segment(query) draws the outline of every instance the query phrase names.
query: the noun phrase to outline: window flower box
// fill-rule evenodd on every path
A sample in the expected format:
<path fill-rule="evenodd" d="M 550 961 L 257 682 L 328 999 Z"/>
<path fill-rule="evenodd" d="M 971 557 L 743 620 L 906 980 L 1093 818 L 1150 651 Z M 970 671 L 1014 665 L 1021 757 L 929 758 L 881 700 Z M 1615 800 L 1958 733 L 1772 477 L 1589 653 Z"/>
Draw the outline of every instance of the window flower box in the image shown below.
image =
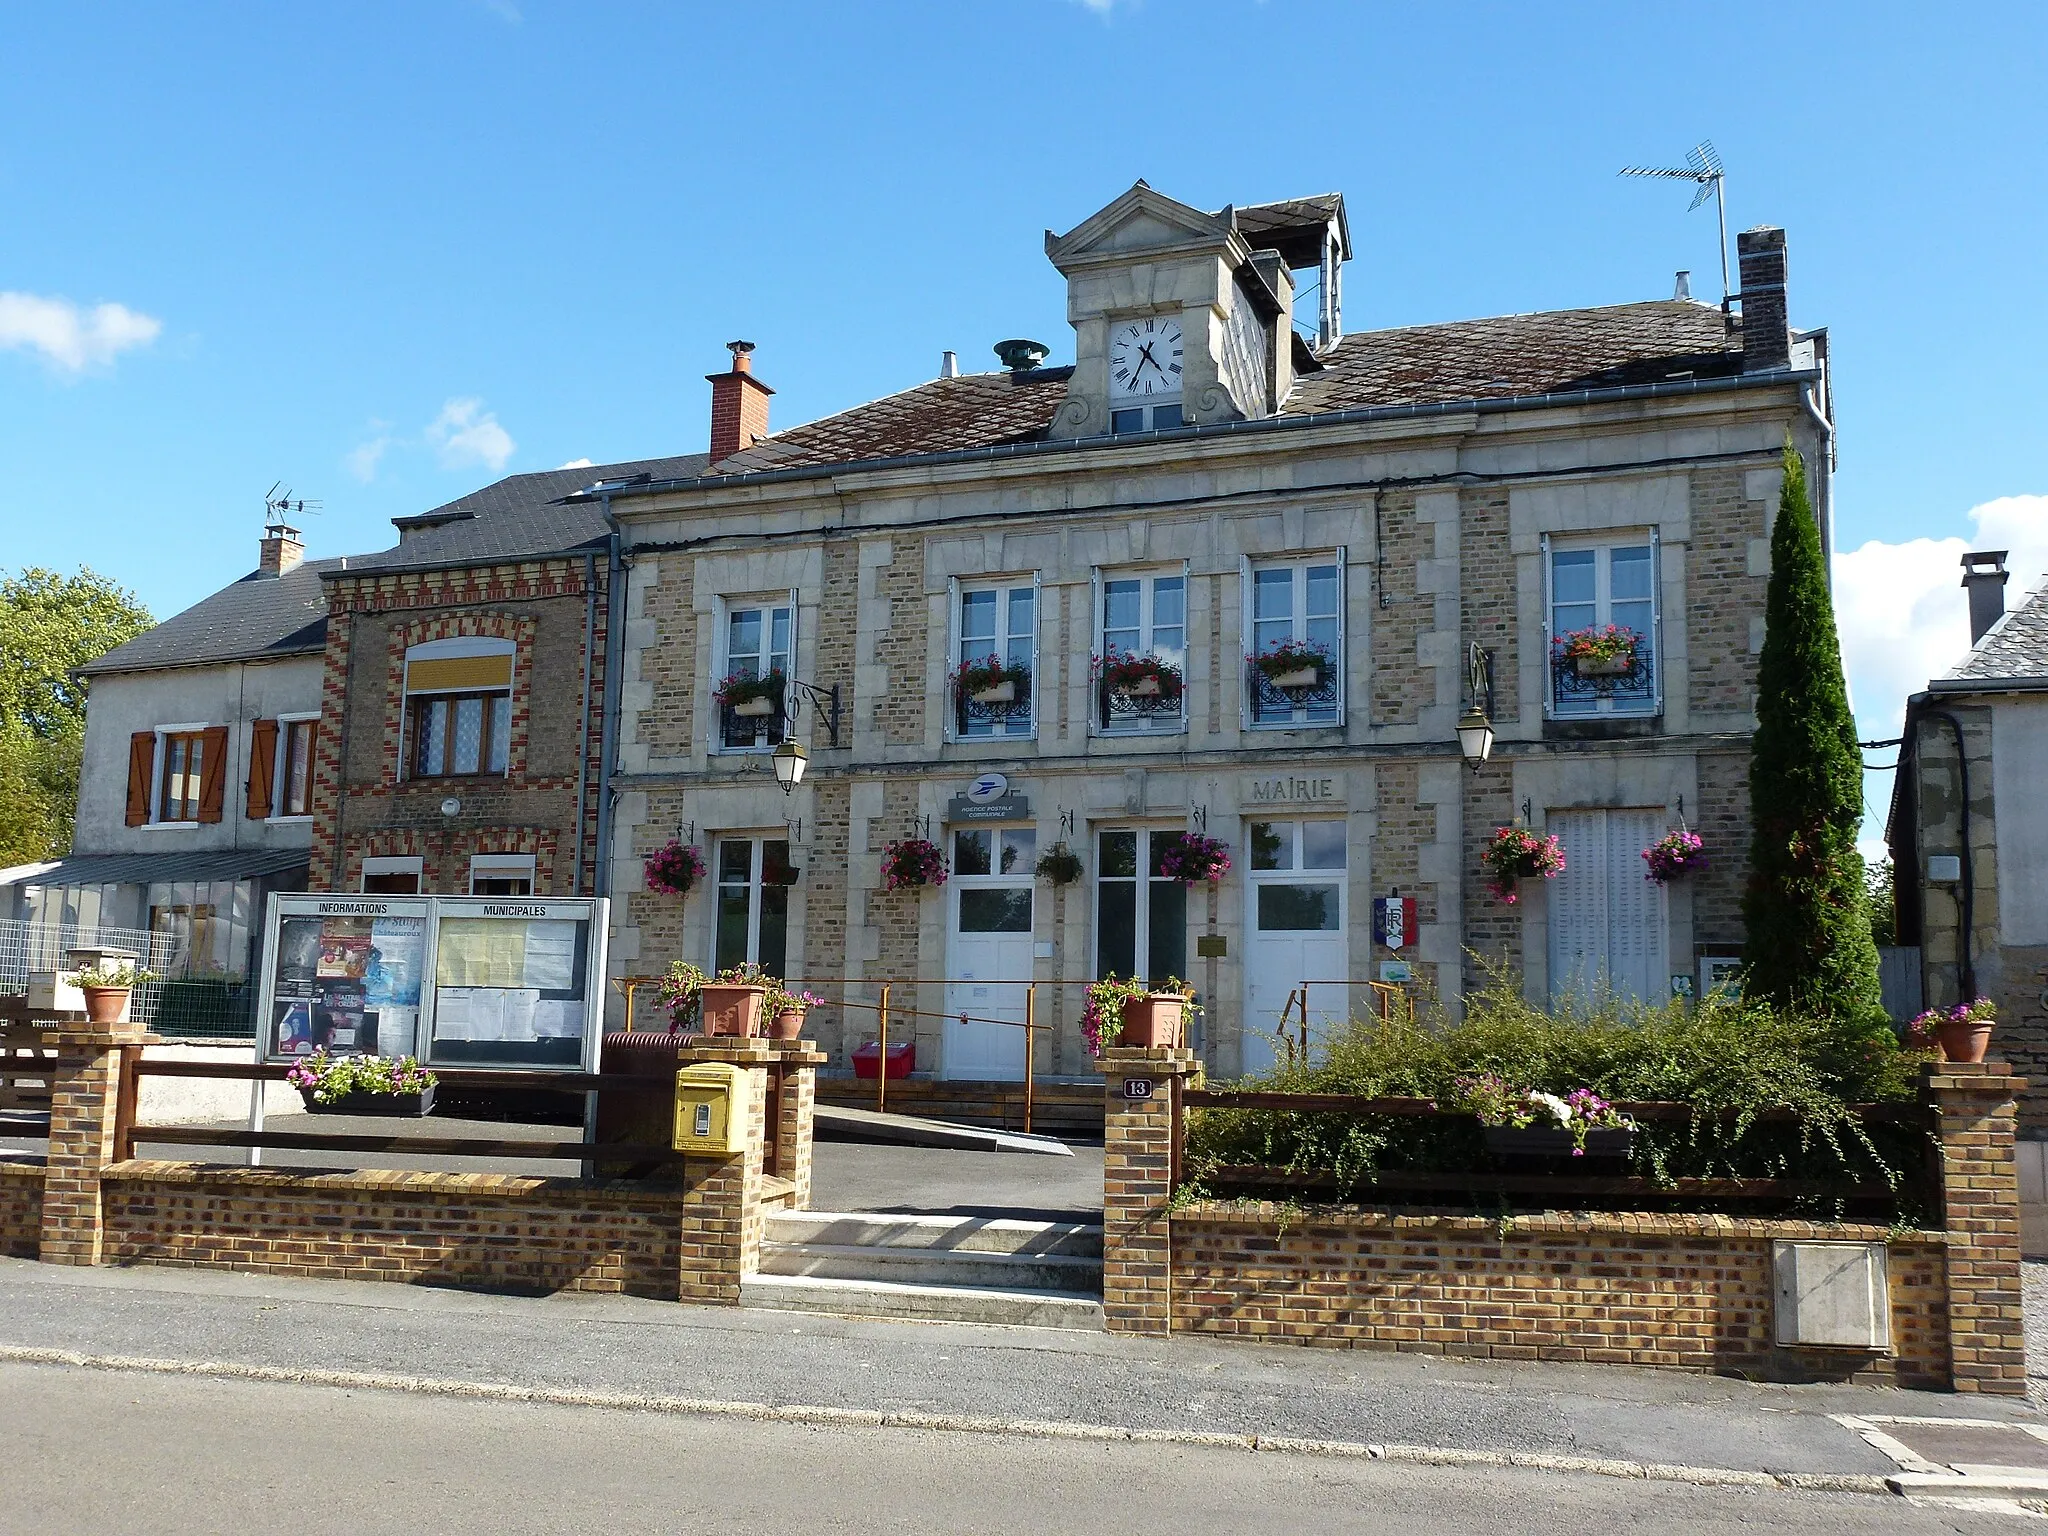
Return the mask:
<path fill-rule="evenodd" d="M 758 675 L 745 671 L 734 672 L 721 680 L 714 691 L 714 701 L 720 707 L 739 717 L 755 719 L 771 717 L 780 711 L 785 691 L 785 677 L 779 669 Z"/>
<path fill-rule="evenodd" d="M 1323 686 L 1331 665 L 1330 651 L 1318 642 L 1291 639 L 1276 642 L 1252 657 L 1252 663 L 1271 686 L 1282 691 L 1313 690 Z"/>
<path fill-rule="evenodd" d="M 1581 678 L 1614 677 L 1625 676 L 1635 668 L 1641 638 L 1635 631 L 1619 625 L 1610 624 L 1571 632 L 1558 636 L 1555 645 L 1556 654 Z"/>
<path fill-rule="evenodd" d="M 1490 1072 L 1457 1080 L 1453 1102 L 1479 1118 L 1487 1150 L 1505 1158 L 1624 1158 L 1631 1152 L 1636 1124 L 1590 1088 L 1578 1088 L 1564 1095 L 1516 1088 L 1497 1074 Z"/>
<path fill-rule="evenodd" d="M 1561 1125 L 1532 1124 L 1527 1126 L 1491 1125 L 1482 1127 L 1487 1151 L 1509 1160 L 1564 1157 L 1583 1157 L 1591 1159 L 1625 1159 L 1632 1150 L 1635 1133 L 1633 1127 L 1589 1128 L 1585 1130 L 1582 1145 L 1571 1129 Z"/>
<path fill-rule="evenodd" d="M 1017 693 L 1015 680 L 1006 680 L 971 690 L 968 695 L 972 702 L 983 705 L 994 704 L 1006 704 L 1015 702 Z"/>

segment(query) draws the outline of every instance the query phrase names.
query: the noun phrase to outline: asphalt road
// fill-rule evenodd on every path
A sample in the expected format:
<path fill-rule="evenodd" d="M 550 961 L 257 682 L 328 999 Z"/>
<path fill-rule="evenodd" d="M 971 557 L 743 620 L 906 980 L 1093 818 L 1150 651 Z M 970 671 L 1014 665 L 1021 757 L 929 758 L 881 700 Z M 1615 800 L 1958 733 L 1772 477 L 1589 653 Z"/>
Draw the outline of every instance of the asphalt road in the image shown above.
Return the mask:
<path fill-rule="evenodd" d="M 1920 1507 L 1886 1496 L 1699 1487 L 1506 1468 L 1448 1468 L 1154 1444 L 1069 1442 L 970 1433 L 816 1427 L 0 1363 L 0 1435 L 6 1440 L 0 1532 L 94 1531 L 363 1533 L 654 1532 L 1052 1532 L 1359 1531 L 1431 1536 L 1497 1531 L 1536 1536 L 1626 1527 L 1642 1536 L 1742 1530 L 1853 1536 L 2012 1530 L 2015 1514 Z"/>

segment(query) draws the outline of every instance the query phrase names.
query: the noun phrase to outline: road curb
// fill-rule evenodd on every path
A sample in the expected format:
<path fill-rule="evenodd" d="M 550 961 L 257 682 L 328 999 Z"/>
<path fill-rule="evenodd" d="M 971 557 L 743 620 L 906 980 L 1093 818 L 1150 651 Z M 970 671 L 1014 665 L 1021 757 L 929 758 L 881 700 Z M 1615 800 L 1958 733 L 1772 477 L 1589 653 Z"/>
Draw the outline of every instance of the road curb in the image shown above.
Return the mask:
<path fill-rule="evenodd" d="M 0 1345 L 0 1363 L 315 1386 L 513 1403 L 739 1419 L 833 1427 L 895 1428 L 1075 1441 L 1162 1444 L 1262 1453 L 1449 1466 L 1485 1466 L 1691 1484 L 1896 1496 L 1892 1480 L 1876 1474 L 1775 1473 L 1538 1453 L 1337 1441 L 1285 1436 L 1121 1427 L 1083 1423 L 765 1403 L 515 1385 L 317 1368 L 289 1368 L 223 1361 L 177 1360 L 92 1354 L 60 1349 Z"/>

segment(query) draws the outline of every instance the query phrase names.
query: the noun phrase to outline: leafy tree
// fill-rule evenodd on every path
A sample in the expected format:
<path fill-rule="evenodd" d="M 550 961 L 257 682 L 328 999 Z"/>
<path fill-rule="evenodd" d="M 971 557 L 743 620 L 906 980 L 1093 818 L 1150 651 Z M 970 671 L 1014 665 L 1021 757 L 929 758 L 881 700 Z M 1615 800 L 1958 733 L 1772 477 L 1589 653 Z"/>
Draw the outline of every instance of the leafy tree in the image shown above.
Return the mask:
<path fill-rule="evenodd" d="M 1892 946 L 1898 943 L 1895 876 L 1892 860 L 1886 858 L 1866 867 L 1865 880 L 1873 944 L 1880 948 Z"/>
<path fill-rule="evenodd" d="M 1774 533 L 1750 775 L 1753 832 L 1749 886 L 1743 899 L 1745 995 L 1785 1007 L 1847 1021 L 1874 1023 L 1882 1019 L 1877 960 L 1856 840 L 1862 814 L 1862 763 L 1846 689 L 1826 572 L 1801 460 L 1788 441 L 1784 453 L 1784 479 Z"/>
<path fill-rule="evenodd" d="M 153 626 L 155 621 L 133 594 L 86 568 L 71 576 L 34 567 L 0 580 L 0 867 L 58 856 L 69 850 L 81 766 L 86 704 L 84 685 L 70 672 Z"/>

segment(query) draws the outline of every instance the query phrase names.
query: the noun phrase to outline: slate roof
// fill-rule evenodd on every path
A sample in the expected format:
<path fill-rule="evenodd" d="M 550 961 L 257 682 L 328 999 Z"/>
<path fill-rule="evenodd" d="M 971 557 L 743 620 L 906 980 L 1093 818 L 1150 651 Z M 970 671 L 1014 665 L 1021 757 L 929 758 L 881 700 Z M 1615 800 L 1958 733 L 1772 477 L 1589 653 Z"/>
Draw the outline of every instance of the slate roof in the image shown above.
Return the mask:
<path fill-rule="evenodd" d="M 708 453 L 511 475 L 426 513 L 393 520 L 403 536 L 397 548 L 349 559 L 345 575 L 487 563 L 582 551 L 602 543 L 607 531 L 600 503 L 557 505 L 560 499 L 602 480 L 624 479 L 643 474 L 657 480 L 698 476 L 709 468 Z"/>
<path fill-rule="evenodd" d="M 81 676 L 319 653 L 324 648 L 327 606 L 320 577 L 341 563 L 337 560 L 308 561 L 278 578 L 252 573 L 76 670 Z"/>
<path fill-rule="evenodd" d="M 1459 403 L 1737 374 L 1741 363 L 1739 331 L 1729 331 L 1717 306 L 1666 300 L 1388 329 L 1347 335 L 1323 360 L 1323 371 L 1301 376 L 1281 417 L 1369 407 Z M 1020 372 L 975 374 L 931 381 L 832 416 L 785 430 L 717 463 L 713 474 L 803 468 L 1041 440 L 1064 397 L 1070 366 Z"/>
<path fill-rule="evenodd" d="M 1978 640 L 1965 659 L 1952 671 L 1936 681 L 1936 686 L 1950 692 L 1953 682 L 1984 682 L 2012 679 L 2040 680 L 2048 677 L 2048 577 L 2042 584 Z"/>

